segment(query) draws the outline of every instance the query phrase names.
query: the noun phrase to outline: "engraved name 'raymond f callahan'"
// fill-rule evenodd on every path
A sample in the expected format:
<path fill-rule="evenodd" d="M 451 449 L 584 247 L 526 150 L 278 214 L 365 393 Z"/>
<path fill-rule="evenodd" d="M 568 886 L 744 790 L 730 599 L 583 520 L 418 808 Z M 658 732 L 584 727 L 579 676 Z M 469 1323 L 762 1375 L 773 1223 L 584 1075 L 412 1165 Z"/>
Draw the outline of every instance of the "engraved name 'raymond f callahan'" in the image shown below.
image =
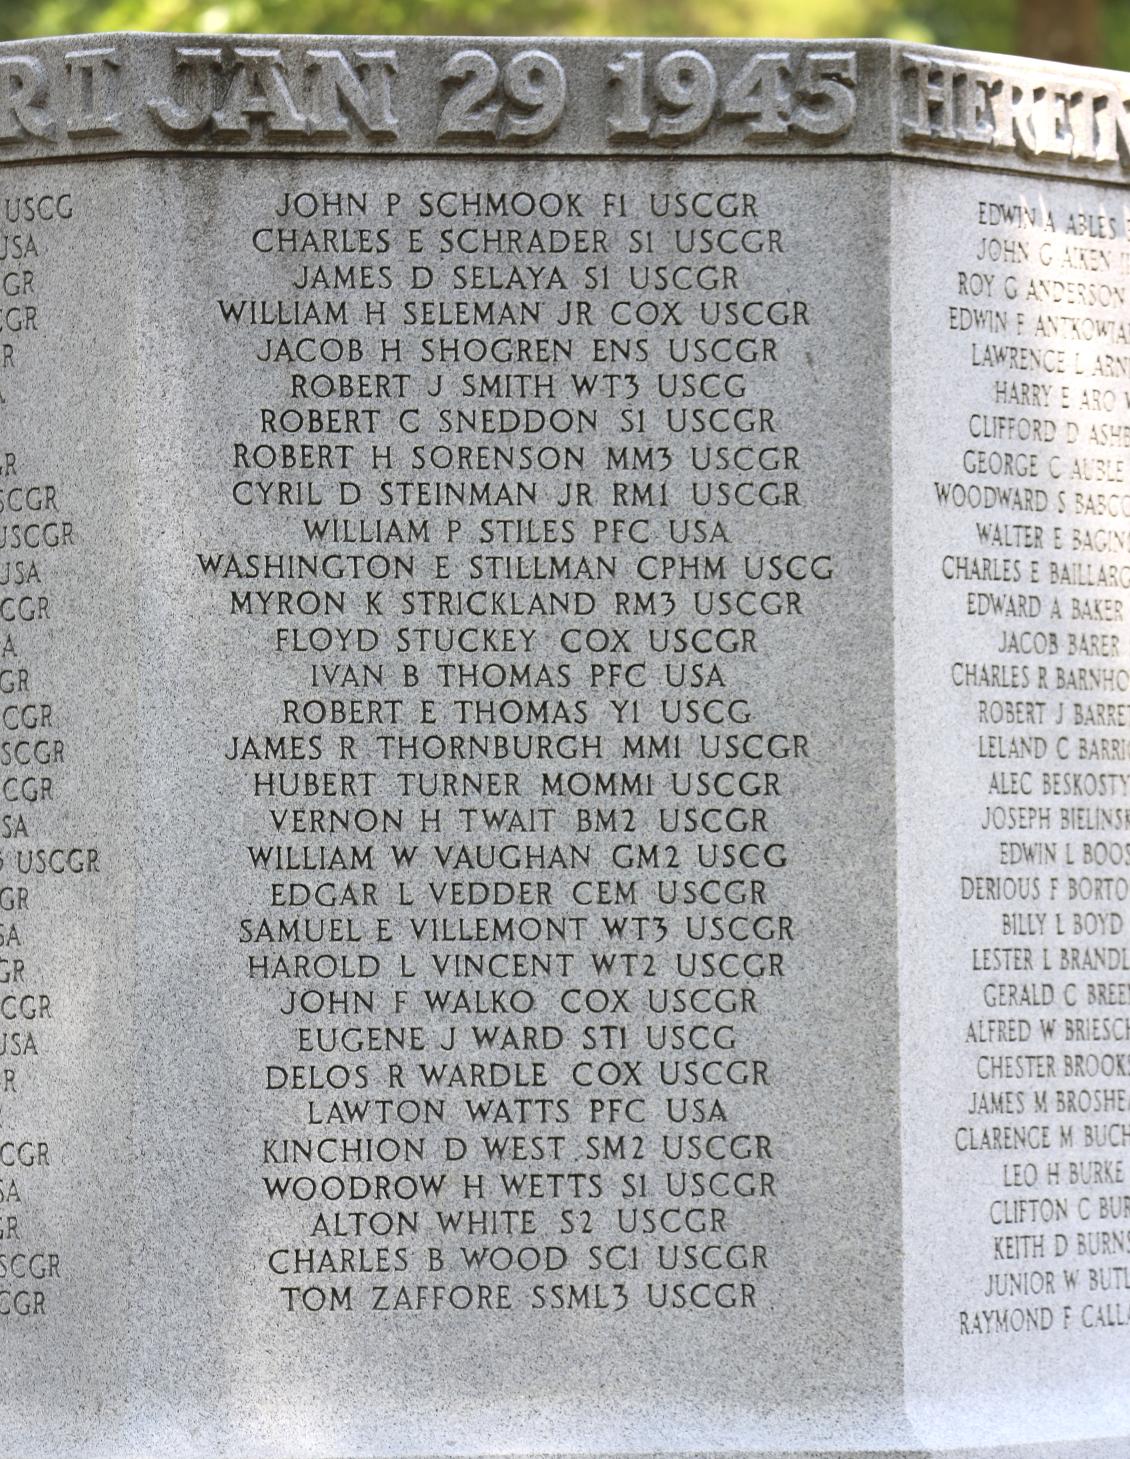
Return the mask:
<path fill-rule="evenodd" d="M 883 42 L 104 36 L 0 45 L 0 1455 L 13 1459 L 355 1459 L 431 1455 L 895 1454 L 1129 1459 L 1130 1431 L 1130 78 Z"/>

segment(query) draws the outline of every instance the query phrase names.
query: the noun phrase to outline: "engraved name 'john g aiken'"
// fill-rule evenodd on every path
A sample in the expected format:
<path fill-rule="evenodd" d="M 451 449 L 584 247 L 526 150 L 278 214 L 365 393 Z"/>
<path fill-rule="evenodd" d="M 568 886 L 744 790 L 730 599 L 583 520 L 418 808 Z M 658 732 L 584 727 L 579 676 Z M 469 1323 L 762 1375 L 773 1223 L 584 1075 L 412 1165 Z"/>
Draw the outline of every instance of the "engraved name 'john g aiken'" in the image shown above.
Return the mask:
<path fill-rule="evenodd" d="M 904 108 L 901 137 L 906 144 L 964 150 L 978 148 L 1007 150 L 1034 158 L 1057 157 L 1080 163 L 1116 164 L 1130 170 L 1130 89 L 1118 87 L 1113 78 L 1011 71 L 996 60 L 980 65 L 923 54 L 903 53 Z"/>

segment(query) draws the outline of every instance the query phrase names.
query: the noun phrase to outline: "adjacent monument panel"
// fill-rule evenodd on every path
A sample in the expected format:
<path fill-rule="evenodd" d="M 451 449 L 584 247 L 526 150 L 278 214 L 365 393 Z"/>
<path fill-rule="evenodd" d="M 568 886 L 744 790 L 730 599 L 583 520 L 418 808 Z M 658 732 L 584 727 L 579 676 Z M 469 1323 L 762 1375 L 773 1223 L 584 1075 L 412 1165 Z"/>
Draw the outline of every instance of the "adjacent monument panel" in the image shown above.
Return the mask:
<path fill-rule="evenodd" d="M 1113 1456 L 1130 1426 L 1122 1345 L 1126 1245 L 1123 860 L 1128 334 L 1125 79 L 876 43 L 528 41 L 110 36 L 1 48 L 0 781 L 0 1345 L 6 1378 L 0 1451 L 16 1456 L 997 1452 L 1035 1442 Z"/>
<path fill-rule="evenodd" d="M 935 1442 L 1015 1435 L 1034 1441 L 1071 1438 L 1081 1408 L 1120 1432 L 1126 1421 L 1124 1385 L 1111 1389 L 1112 1353 L 1130 1320 L 1128 1113 L 1127 941 L 1130 644 L 1126 616 L 1130 578 L 1130 353 L 1126 192 L 1112 187 L 903 168 L 891 204 L 901 232 L 894 251 L 893 342 L 901 982 L 908 1392 Z M 925 434 L 911 422 L 928 409 L 937 428 Z"/>

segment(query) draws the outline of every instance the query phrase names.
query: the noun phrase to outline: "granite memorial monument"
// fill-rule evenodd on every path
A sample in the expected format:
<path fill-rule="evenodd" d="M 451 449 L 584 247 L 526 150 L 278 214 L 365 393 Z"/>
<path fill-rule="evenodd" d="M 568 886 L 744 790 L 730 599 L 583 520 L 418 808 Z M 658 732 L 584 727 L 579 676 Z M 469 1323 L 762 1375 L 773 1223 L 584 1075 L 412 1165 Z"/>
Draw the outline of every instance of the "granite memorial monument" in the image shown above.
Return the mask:
<path fill-rule="evenodd" d="M 228 37 L 116 34 L 4 44 L 0 64 L 0 1453 L 10 1459 L 364 1459 L 411 1455 L 940 1454 L 1127 1459 L 1130 1442 L 1130 77 L 886 42 Z"/>

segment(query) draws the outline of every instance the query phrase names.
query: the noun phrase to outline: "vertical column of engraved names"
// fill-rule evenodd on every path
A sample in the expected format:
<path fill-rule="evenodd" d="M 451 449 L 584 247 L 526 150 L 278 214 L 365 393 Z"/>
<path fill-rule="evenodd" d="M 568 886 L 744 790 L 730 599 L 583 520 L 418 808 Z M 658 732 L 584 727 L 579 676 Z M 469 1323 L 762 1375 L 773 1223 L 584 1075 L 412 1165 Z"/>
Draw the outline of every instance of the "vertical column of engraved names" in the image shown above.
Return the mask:
<path fill-rule="evenodd" d="M 75 483 L 56 477 L 57 460 L 44 450 L 36 418 L 38 380 L 59 365 L 55 347 L 61 322 L 54 309 L 53 271 L 60 268 L 77 222 L 74 197 L 67 187 L 51 187 L 41 175 L 8 173 L 0 193 L 0 798 L 0 1158 L 0 1323 L 49 1316 L 64 1272 L 56 1174 L 68 1162 L 51 1109 L 51 1088 L 65 1073 L 55 1031 L 74 1026 L 75 1009 L 69 1006 L 62 949 L 49 930 L 71 899 L 65 884 L 99 873 L 99 856 L 68 792 L 68 767 L 77 747 L 67 733 L 68 705 L 60 702 L 57 668 L 75 629 L 75 604 L 67 589 L 78 536 L 68 510 Z"/>
<path fill-rule="evenodd" d="M 460 189 L 385 165 L 380 187 L 312 174 L 253 193 L 235 260 L 244 298 L 226 291 L 215 305 L 248 385 L 224 469 L 224 503 L 195 563 L 215 612 L 236 620 L 248 653 L 267 655 L 271 693 L 223 749 L 232 795 L 247 806 L 249 899 L 235 927 L 248 1019 L 267 1028 L 257 1177 L 272 1235 L 260 1273 L 286 1313 L 435 1311 L 743 1311 L 772 1302 L 773 1235 L 784 1180 L 775 1151 L 786 1092 L 774 1092 L 773 1024 L 803 946 L 789 825 L 821 733 L 783 677 L 835 576 L 832 552 L 801 540 L 807 488 L 797 405 L 779 387 L 818 332 L 781 202 L 720 166 L 687 191 L 678 172 L 635 163 L 630 192 L 618 167 L 491 164 L 489 187 L 468 161 Z"/>
<path fill-rule="evenodd" d="M 947 444 L 921 456 L 915 481 L 903 489 L 926 494 L 923 522 L 938 551 L 918 564 L 940 593 L 934 673 L 948 706 L 947 756 L 967 771 L 940 770 L 936 804 L 951 807 L 952 858 L 936 895 L 966 930 L 928 961 L 941 988 L 907 996 L 948 998 L 945 1020 L 959 1068 L 945 1135 L 955 1176 L 976 1192 L 968 1217 L 971 1246 L 954 1279 L 952 1331 L 970 1344 L 1069 1332 L 1109 1333 L 1130 1324 L 1130 1172 L 1124 1152 L 1130 1139 L 1130 988 L 1126 912 L 1130 858 L 1130 646 L 1126 619 L 1130 577 L 1130 394 L 1130 254 L 1124 193 L 1113 189 L 997 178 L 965 183 L 938 269 L 937 317 L 953 390 L 945 406 Z"/>
<path fill-rule="evenodd" d="M 134 425 L 129 391 L 130 259 L 118 244 L 113 221 L 129 210 L 128 180 L 115 168 L 97 177 L 83 166 L 5 166 L 0 205 L 0 1351 L 12 1402 L 8 1428 L 15 1451 L 35 1453 L 44 1432 L 63 1447 L 114 1439 L 127 1299 L 122 1252 L 130 1219 L 125 1151 L 130 1138 L 134 783 L 133 504 L 128 446 Z M 91 290 L 89 281 L 106 273 L 113 256 L 117 288 L 111 297 Z"/>

